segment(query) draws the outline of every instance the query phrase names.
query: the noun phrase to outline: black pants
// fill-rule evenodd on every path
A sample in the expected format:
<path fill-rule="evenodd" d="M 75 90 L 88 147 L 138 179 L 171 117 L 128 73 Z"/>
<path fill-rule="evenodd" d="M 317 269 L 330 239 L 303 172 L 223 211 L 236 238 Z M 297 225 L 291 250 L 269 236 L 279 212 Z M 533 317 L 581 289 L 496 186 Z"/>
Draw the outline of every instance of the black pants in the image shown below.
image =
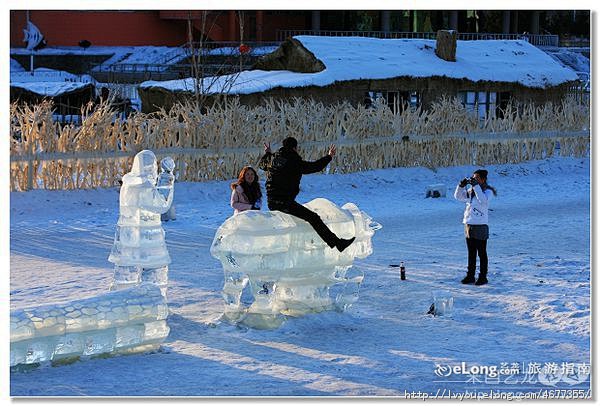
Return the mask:
<path fill-rule="evenodd" d="M 308 222 L 322 239 L 326 242 L 329 247 L 334 248 L 339 240 L 339 239 L 325 224 L 319 216 L 319 215 L 300 204 L 294 201 L 285 202 L 283 201 L 268 201 L 268 206 L 271 211 L 277 210 L 294 216 L 302 219 Z"/>
<path fill-rule="evenodd" d="M 486 248 L 487 244 L 487 240 L 483 240 L 471 238 L 466 238 L 466 240 L 468 251 L 468 275 L 474 276 L 476 269 L 476 257 L 479 256 L 480 264 L 480 272 L 479 277 L 486 277 L 488 269 L 488 258 Z"/>

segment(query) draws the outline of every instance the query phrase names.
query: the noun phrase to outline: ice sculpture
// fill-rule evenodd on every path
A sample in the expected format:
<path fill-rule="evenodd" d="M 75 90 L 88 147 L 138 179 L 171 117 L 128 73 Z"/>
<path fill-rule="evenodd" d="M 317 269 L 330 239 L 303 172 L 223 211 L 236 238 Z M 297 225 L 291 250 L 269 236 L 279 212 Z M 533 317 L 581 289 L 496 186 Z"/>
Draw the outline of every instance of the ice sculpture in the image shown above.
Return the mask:
<path fill-rule="evenodd" d="M 159 286 L 165 298 L 168 282 L 168 266 L 170 259 L 165 242 L 164 231 L 161 225 L 161 214 L 166 212 L 171 205 L 173 196 L 173 184 L 160 186 L 160 192 L 157 186 L 157 167 L 156 158 L 153 152 L 148 150 L 143 150 L 135 156 L 131 171 L 124 176 L 120 192 L 120 212 L 113 246 L 108 260 L 114 264 L 114 275 L 110 290 L 116 290 L 138 285 L 142 282 L 150 282 Z"/>
<path fill-rule="evenodd" d="M 308 223 L 300 219 L 278 211 L 264 212 L 250 210 L 239 213 L 227 219 L 216 232 L 211 248 L 211 254 L 221 261 L 224 271 L 223 295 L 225 302 L 224 318 L 235 323 L 241 323 L 256 328 L 276 328 L 289 316 L 299 316 L 309 313 L 335 309 L 341 312 L 357 300 L 359 287 L 363 279 L 363 273 L 351 268 L 354 258 L 364 258 L 372 253 L 371 237 L 381 226 L 350 202 L 340 208 L 326 199 L 318 198 L 304 205 L 318 214 L 333 232 L 341 238 L 349 238 L 356 236 L 355 242 L 343 252 L 329 248 Z M 242 303 L 242 293 L 249 288 L 252 298 L 250 303 Z"/>
<path fill-rule="evenodd" d="M 442 290 L 437 290 L 432 293 L 433 299 L 433 314 L 436 316 L 444 316 L 451 317 L 453 312 L 454 299 L 450 292 Z"/>
<path fill-rule="evenodd" d="M 59 304 L 47 305 L 26 309 L 12 311 L 10 315 L 10 366 L 38 363 L 48 361 L 55 363 L 68 362 L 83 356 L 91 356 L 108 353 L 129 353 L 150 351 L 157 349 L 170 332 L 166 322 L 168 311 L 167 304 L 158 287 L 148 282 L 135 287 L 107 293 L 95 297 Z"/>
<path fill-rule="evenodd" d="M 175 168 L 175 161 L 170 157 L 166 157 L 160 162 L 161 171 L 158 177 L 157 188 L 162 195 L 167 199 L 169 199 L 169 193 L 171 193 L 171 203 L 167 211 L 161 214 L 161 220 L 164 221 L 175 220 L 176 218 L 173 193 L 173 188 L 175 180 L 174 170 Z"/>

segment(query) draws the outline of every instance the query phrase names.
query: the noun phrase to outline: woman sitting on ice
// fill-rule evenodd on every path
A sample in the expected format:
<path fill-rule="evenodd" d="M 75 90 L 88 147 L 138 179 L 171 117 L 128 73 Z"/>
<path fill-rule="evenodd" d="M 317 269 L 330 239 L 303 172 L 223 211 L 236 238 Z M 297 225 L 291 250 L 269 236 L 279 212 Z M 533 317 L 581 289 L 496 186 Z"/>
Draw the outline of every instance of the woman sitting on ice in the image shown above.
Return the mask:
<path fill-rule="evenodd" d="M 240 173 L 237 181 L 231 184 L 232 191 L 230 205 L 234 209 L 234 215 L 247 210 L 261 210 L 262 195 L 257 173 L 251 166 L 245 166 Z"/>

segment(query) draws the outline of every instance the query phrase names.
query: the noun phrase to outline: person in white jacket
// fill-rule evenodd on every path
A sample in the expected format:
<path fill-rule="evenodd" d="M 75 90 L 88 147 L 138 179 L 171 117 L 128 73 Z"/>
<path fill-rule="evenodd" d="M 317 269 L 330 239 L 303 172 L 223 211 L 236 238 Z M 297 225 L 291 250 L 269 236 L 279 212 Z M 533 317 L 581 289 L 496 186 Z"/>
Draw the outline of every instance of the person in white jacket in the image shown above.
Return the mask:
<path fill-rule="evenodd" d="M 468 268 L 466 277 L 461 280 L 462 284 L 469 284 L 482 285 L 488 283 L 487 276 L 488 267 L 487 246 L 487 241 L 489 237 L 488 216 L 488 210 L 490 201 L 497 193 L 495 189 L 487 184 L 487 178 L 488 172 L 483 169 L 478 169 L 473 173 L 472 177 L 463 179 L 457 186 L 454 193 L 455 199 L 466 203 L 463 219 L 464 228 L 468 253 Z M 476 262 L 477 255 L 479 256 L 480 266 L 480 271 L 477 280 L 475 280 Z M 468 184 L 472 187 L 467 188 Z"/>

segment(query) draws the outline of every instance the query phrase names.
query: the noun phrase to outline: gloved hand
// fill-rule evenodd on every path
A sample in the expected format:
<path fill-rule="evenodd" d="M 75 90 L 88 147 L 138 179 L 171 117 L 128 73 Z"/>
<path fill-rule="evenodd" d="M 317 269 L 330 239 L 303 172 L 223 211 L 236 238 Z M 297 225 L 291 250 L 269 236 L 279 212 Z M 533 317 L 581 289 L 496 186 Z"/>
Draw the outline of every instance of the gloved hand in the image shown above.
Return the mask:
<path fill-rule="evenodd" d="M 469 183 L 469 179 L 467 178 L 465 178 L 461 180 L 459 184 L 459 187 L 464 187 Z"/>
<path fill-rule="evenodd" d="M 468 182 L 470 185 L 474 186 L 478 184 L 478 181 L 474 178 L 470 178 Z"/>

